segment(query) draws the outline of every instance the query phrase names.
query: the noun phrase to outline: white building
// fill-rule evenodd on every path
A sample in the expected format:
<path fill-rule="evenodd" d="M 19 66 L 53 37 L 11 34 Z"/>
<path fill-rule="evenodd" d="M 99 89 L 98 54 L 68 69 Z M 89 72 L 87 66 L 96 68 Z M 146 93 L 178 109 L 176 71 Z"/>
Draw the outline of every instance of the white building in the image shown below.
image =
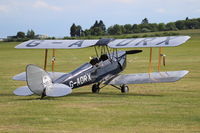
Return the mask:
<path fill-rule="evenodd" d="M 47 35 L 43 35 L 39 34 L 34 36 L 36 37 L 34 38 L 39 39 L 47 39 L 49 37 Z"/>

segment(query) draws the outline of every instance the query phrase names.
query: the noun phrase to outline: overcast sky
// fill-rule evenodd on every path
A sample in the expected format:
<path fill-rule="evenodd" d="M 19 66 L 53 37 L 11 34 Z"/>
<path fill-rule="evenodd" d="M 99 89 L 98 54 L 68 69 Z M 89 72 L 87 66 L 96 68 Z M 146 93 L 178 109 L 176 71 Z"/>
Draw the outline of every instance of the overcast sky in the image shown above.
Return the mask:
<path fill-rule="evenodd" d="M 200 0 L 0 0 L 0 38 L 9 36 L 14 35 L 19 31 L 27 32 L 28 29 L 32 29 L 38 34 L 45 34 L 51 36 L 61 37 L 65 36 L 69 36 L 70 26 L 74 23 L 78 25 L 81 25 L 83 29 L 90 28 L 90 26 L 94 24 L 95 20 L 103 20 L 103 21 L 107 27 L 116 24 L 139 24 L 146 16 L 150 23 L 158 23 L 163 22 L 165 23 L 173 21 L 185 19 L 187 17 L 192 18 L 196 18 L 200 17 Z"/>

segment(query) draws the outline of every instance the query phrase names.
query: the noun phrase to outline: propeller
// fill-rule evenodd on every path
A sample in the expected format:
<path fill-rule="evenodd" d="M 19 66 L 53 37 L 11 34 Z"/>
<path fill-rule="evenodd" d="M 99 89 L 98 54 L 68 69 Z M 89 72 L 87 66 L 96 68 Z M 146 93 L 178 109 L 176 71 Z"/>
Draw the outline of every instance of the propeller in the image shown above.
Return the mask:
<path fill-rule="evenodd" d="M 142 52 L 142 50 L 130 50 L 125 52 L 127 53 L 125 54 L 136 54 Z"/>
<path fill-rule="evenodd" d="M 27 65 L 26 71 L 27 75 L 27 83 L 29 90 L 35 94 L 42 96 L 41 99 L 45 96 L 56 97 L 64 96 L 70 94 L 72 92 L 72 88 L 64 84 L 58 83 L 53 83 L 51 78 L 48 73 L 41 68 L 37 66 L 33 65 L 29 64 L 31 65 Z M 27 87 L 24 88 L 20 89 L 19 88 L 17 92 L 20 92 L 21 95 L 22 94 L 21 91 L 24 91 L 26 89 L 27 92 L 25 93 L 25 92 L 23 93 L 28 95 L 29 93 L 29 91 L 27 91 Z"/>

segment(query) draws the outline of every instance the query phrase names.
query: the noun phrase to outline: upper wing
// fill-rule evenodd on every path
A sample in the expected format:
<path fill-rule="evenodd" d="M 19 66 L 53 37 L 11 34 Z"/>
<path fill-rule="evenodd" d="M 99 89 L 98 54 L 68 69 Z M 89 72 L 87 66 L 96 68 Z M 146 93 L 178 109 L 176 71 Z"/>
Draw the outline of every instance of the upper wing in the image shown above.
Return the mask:
<path fill-rule="evenodd" d="M 119 75 L 116 77 L 104 83 L 107 84 L 119 85 L 128 84 L 138 84 L 151 83 L 155 83 L 170 82 L 174 82 L 178 80 L 179 80 L 186 75 L 189 71 L 170 71 L 166 72 L 160 72 L 148 73 L 132 74 L 123 75 Z"/>
<path fill-rule="evenodd" d="M 190 36 L 170 36 L 166 37 L 159 37 L 141 38 L 121 39 L 113 39 L 107 38 L 109 39 L 91 40 L 30 40 L 22 43 L 16 46 L 15 48 L 24 49 L 74 49 L 83 48 L 95 45 L 98 46 L 102 45 L 106 45 L 112 48 L 124 48 L 143 47 L 170 47 L 177 46 L 185 42 L 189 39 L 190 39 Z"/>
<path fill-rule="evenodd" d="M 170 36 L 166 37 L 157 37 L 143 38 L 139 38 L 123 39 L 117 39 L 112 41 L 107 44 L 109 47 L 114 48 L 125 48 L 142 47 L 170 47 L 177 46 L 185 42 L 189 39 L 190 39 L 190 36 Z"/>
<path fill-rule="evenodd" d="M 98 40 L 30 40 L 25 42 L 24 42 L 16 46 L 15 48 L 22 49 L 75 49 L 88 47 L 96 44 Z"/>

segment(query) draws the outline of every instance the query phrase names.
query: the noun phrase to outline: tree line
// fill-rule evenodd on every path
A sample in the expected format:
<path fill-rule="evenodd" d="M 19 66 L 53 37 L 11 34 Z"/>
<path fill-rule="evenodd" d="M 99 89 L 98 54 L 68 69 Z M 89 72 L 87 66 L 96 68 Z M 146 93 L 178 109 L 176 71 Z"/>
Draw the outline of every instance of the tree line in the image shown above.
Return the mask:
<path fill-rule="evenodd" d="M 106 27 L 102 20 L 98 21 L 96 20 L 94 24 L 88 29 L 83 30 L 81 26 L 74 23 L 72 25 L 70 29 L 70 33 L 71 37 L 97 36 L 110 35 L 120 35 L 124 34 L 143 33 L 153 32 L 164 31 L 173 31 L 191 29 L 200 29 L 200 18 L 190 19 L 188 17 L 184 20 L 179 20 L 175 22 L 163 23 L 149 23 L 148 19 L 146 18 L 143 19 L 140 24 L 128 24 L 122 25 L 116 24 L 107 28 Z"/>
<path fill-rule="evenodd" d="M 35 32 L 31 29 L 32 30 L 28 30 L 26 34 L 25 33 L 21 31 L 17 32 L 17 34 L 13 36 L 8 36 L 6 40 L 4 41 L 25 41 L 30 39 L 34 39 L 35 37 Z"/>
<path fill-rule="evenodd" d="M 5 39 L 3 40 L 6 41 L 10 42 L 13 41 L 21 41 L 19 42 L 24 41 L 26 41 L 32 39 L 42 39 L 41 36 L 43 35 L 36 35 L 34 31 L 35 30 L 30 29 L 32 30 L 28 30 L 27 33 L 21 31 L 17 32 L 17 34 L 13 36 L 9 36 Z M 46 37 L 43 39 L 55 39 L 55 37 Z"/>

